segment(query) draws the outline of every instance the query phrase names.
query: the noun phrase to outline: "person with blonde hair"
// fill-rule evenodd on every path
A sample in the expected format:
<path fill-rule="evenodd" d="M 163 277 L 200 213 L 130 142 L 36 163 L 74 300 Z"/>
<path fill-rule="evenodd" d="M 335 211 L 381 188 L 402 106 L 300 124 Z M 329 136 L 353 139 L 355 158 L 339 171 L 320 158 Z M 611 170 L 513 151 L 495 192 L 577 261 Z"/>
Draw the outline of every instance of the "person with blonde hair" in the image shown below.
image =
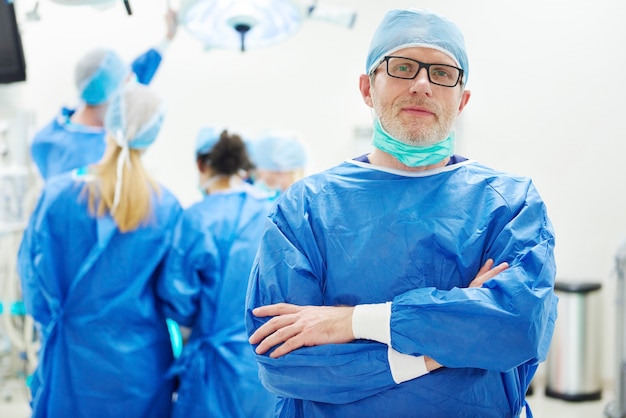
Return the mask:
<path fill-rule="evenodd" d="M 171 242 L 173 230 L 182 210 L 175 196 L 152 179 L 142 165 L 141 154 L 156 139 L 163 121 L 164 109 L 161 101 L 147 86 L 131 83 L 112 99 L 106 116 L 107 148 L 102 160 L 96 164 L 57 176 L 47 182 L 23 238 L 18 255 L 18 267 L 27 312 L 36 320 L 42 341 L 38 366 L 31 384 L 33 417 L 106 417 L 169 418 L 174 381 L 165 375 L 174 359 L 166 320 L 155 292 L 155 279 Z"/>

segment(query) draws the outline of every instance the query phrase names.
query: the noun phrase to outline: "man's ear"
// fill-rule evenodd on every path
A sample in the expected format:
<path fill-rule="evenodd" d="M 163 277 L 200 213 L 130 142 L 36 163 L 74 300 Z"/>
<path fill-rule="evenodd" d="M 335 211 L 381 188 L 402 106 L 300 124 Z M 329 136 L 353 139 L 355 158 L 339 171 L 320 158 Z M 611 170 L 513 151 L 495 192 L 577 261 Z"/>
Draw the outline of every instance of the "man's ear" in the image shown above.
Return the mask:
<path fill-rule="evenodd" d="M 373 107 L 373 103 L 371 95 L 371 85 L 370 78 L 367 74 L 362 74 L 359 79 L 359 86 L 362 97 L 364 101 L 369 107 Z"/>
<path fill-rule="evenodd" d="M 457 116 L 460 115 L 464 108 L 467 104 L 470 98 L 471 94 L 472 93 L 468 90 L 464 90 L 461 97 L 458 110 Z"/>

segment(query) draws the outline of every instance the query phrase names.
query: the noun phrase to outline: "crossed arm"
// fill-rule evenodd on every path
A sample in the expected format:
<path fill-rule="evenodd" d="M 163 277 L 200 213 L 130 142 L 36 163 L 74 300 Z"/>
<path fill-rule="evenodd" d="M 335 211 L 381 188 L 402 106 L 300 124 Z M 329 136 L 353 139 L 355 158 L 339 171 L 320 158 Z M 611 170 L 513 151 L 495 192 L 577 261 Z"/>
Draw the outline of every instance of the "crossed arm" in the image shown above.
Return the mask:
<path fill-rule="evenodd" d="M 322 345 L 347 343 L 356 339 L 353 330 L 353 319 L 354 307 L 340 306 L 301 306 L 284 303 L 278 303 L 257 308 L 253 310 L 253 314 L 258 317 L 273 317 L 253 333 L 249 340 L 250 344 L 257 345 L 256 354 L 264 354 L 273 347 L 280 345 L 269 356 L 273 358 L 278 358 L 301 347 Z M 508 268 L 508 263 L 504 262 L 494 266 L 494 261 L 490 258 L 481 268 L 468 287 L 480 287 L 484 283 Z M 442 366 L 431 357 L 425 356 L 426 370 L 431 371 Z"/>

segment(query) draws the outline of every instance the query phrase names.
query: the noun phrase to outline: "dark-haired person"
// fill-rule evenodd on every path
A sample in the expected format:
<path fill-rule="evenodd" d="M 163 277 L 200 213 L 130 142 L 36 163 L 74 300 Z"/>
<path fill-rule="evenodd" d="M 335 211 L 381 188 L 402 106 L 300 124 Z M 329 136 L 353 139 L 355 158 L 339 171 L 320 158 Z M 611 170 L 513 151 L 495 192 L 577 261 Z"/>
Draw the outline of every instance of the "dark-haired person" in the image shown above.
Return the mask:
<path fill-rule="evenodd" d="M 268 195 L 245 181 L 246 173 L 251 167 L 245 145 L 240 136 L 229 133 L 223 129 L 208 127 L 201 130 L 197 139 L 196 154 L 203 199 L 185 210 L 175 233 L 174 241 L 158 284 L 158 293 L 166 303 L 166 314 L 182 326 L 192 329 L 189 339 L 171 372 L 179 378 L 180 384 L 171 417 L 225 417 L 230 418 L 273 417 L 275 398 L 260 384 L 254 352 L 247 341 L 244 318 L 245 297 L 248 278 L 269 210 L 272 203 Z"/>

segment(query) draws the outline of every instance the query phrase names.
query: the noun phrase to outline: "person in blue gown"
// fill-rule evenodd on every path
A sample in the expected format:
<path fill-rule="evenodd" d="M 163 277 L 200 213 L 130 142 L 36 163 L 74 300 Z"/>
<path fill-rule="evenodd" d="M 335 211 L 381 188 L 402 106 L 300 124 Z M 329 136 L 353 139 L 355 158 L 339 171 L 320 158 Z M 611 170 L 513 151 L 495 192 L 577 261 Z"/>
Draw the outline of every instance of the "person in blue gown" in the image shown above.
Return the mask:
<path fill-rule="evenodd" d="M 92 418 L 130 417 L 137 418 L 169 418 L 175 381 L 165 375 L 174 360 L 168 327 L 156 291 L 156 278 L 172 240 L 174 228 L 183 210 L 174 195 L 151 179 L 141 163 L 141 154 L 157 137 L 164 115 L 161 100 L 145 85 L 131 83 L 113 98 L 105 119 L 108 146 L 104 158 L 96 164 L 55 176 L 45 184 L 39 201 L 23 237 L 18 254 L 18 267 L 27 313 L 35 319 L 41 337 L 38 365 L 31 382 L 33 418 L 59 417 Z"/>
<path fill-rule="evenodd" d="M 185 210 L 177 227 L 173 243 L 158 283 L 158 294 L 165 302 L 165 313 L 184 328 L 191 331 L 181 355 L 170 372 L 180 380 L 172 415 L 173 418 L 201 417 L 223 418 L 260 418 L 273 417 L 275 397 L 260 384 L 254 352 L 247 341 L 244 317 L 245 296 L 249 274 L 271 204 L 269 196 L 244 180 L 251 166 L 244 142 L 239 136 L 216 127 L 206 127 L 201 130 L 197 138 L 196 157 L 203 199 Z"/>
<path fill-rule="evenodd" d="M 251 159 L 254 165 L 252 176 L 254 184 L 258 187 L 272 193 L 277 197 L 296 181 L 304 176 L 308 158 L 307 151 L 302 141 L 297 133 L 289 130 L 267 129 L 260 132 L 254 139 L 250 140 L 247 144 Z"/>
<path fill-rule="evenodd" d="M 165 39 L 159 45 L 150 49 L 135 59 L 129 68 L 117 53 L 109 49 L 99 48 L 88 51 L 77 62 L 75 70 L 75 80 L 82 104 L 76 108 L 63 107 L 58 115 L 34 135 L 30 146 L 31 156 L 44 181 L 55 175 L 97 162 L 102 158 L 106 145 L 103 122 L 108 100 L 120 87 L 125 81 L 134 76 L 138 82 L 146 85 L 150 83 L 161 63 L 164 52 L 177 32 L 177 16 L 173 10 L 168 10 L 166 17 L 167 30 Z"/>
<path fill-rule="evenodd" d="M 298 181 L 280 197 L 270 215 L 250 279 L 246 307 L 247 330 L 257 354 L 262 384 L 281 398 L 278 417 L 417 417 L 438 418 L 461 417 L 502 418 L 519 416 L 526 405 L 526 416 L 532 416 L 524 396 L 539 363 L 546 358 L 556 319 L 554 233 L 545 205 L 531 179 L 498 171 L 454 153 L 454 122 L 471 98 L 467 85 L 469 69 L 463 36 L 456 24 L 432 11 L 392 9 L 386 14 L 373 36 L 366 64 L 366 73 L 360 76 L 360 90 L 365 103 L 373 109 L 373 151 Z"/>

